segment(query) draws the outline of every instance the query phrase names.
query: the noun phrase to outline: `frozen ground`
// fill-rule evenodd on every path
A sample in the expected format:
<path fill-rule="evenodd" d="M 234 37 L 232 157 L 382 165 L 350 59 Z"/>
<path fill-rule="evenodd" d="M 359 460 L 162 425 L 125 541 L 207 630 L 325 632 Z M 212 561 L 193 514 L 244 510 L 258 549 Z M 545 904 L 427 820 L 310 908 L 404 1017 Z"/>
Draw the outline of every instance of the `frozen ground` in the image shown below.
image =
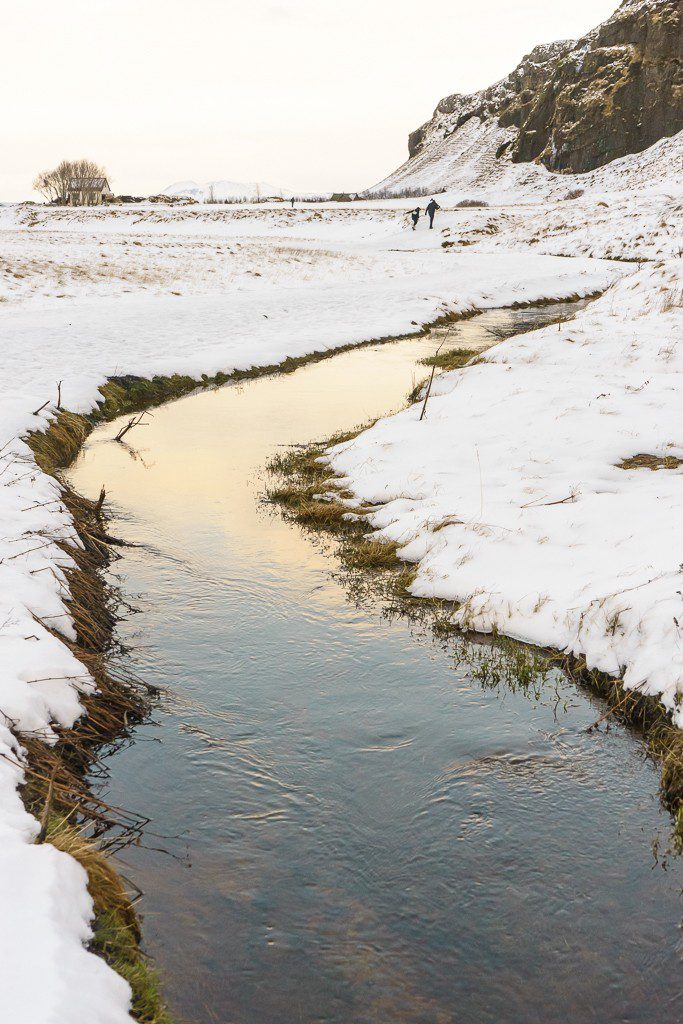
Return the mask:
<path fill-rule="evenodd" d="M 417 330 L 441 313 L 610 290 L 569 325 L 524 336 L 489 352 L 483 364 L 441 377 L 422 425 L 413 408 L 382 422 L 332 457 L 359 496 L 379 503 L 371 524 L 406 545 L 405 556 L 421 560 L 415 592 L 460 598 L 464 622 L 571 649 L 608 671 L 626 671 L 627 682 L 661 694 L 673 709 L 681 680 L 680 595 L 681 470 L 621 469 L 617 463 L 638 453 L 683 457 L 680 411 L 681 200 L 669 168 L 681 154 L 680 139 L 669 141 L 664 162 L 647 153 L 600 172 L 599 189 L 574 200 L 512 189 L 488 208 L 456 209 L 462 191 L 442 195 L 436 230 L 409 230 L 407 212 L 415 201 L 296 207 L 137 207 L 87 211 L 0 206 L 0 329 L 2 340 L 2 403 L 0 407 L 0 693 L 0 899 L 6 927 L 0 932 L 3 1019 L 24 1024 L 117 1024 L 128 1019 L 128 987 L 86 948 L 91 911 L 83 872 L 70 858 L 47 845 L 32 844 L 37 828 L 19 799 L 21 734 L 38 733 L 50 741 L 55 723 L 68 728 L 80 713 L 78 694 L 93 682 L 47 625 L 71 637 L 64 568 L 68 560 L 55 541 L 73 536 L 73 527 L 53 481 L 39 472 L 21 436 L 54 416 L 54 403 L 60 379 L 64 404 L 77 412 L 91 409 L 108 374 L 226 371 L 367 339 Z M 565 176 L 561 195 L 574 183 Z"/>

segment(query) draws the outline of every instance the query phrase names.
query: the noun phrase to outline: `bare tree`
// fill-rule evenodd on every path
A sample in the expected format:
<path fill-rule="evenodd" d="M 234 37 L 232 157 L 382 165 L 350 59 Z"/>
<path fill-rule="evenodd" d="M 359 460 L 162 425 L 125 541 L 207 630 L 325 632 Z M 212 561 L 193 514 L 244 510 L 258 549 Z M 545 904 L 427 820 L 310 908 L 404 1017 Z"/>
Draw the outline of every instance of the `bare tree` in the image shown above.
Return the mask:
<path fill-rule="evenodd" d="M 49 202 L 65 198 L 65 194 L 62 190 L 62 184 L 56 170 L 50 171 L 44 171 L 37 175 L 33 183 L 34 190 L 40 193 Z"/>
<path fill-rule="evenodd" d="M 55 201 L 66 202 L 68 194 L 69 183 L 73 178 L 108 177 L 105 169 L 94 161 L 84 158 L 77 160 L 63 160 L 53 170 L 40 172 L 34 181 L 33 187 L 50 202 Z"/>

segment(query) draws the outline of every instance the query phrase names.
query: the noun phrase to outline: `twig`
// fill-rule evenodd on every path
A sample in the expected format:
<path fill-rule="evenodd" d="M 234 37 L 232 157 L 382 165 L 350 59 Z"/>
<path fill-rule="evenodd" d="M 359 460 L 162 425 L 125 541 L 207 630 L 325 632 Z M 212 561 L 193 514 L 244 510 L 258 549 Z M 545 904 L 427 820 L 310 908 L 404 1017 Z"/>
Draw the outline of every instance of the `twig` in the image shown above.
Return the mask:
<path fill-rule="evenodd" d="M 36 503 L 32 505 L 21 509 L 20 511 L 25 512 L 36 508 L 48 506 L 48 505 L 62 502 L 62 498 L 58 498 L 42 502 Z"/>
<path fill-rule="evenodd" d="M 560 500 L 548 502 L 538 504 L 535 500 L 520 506 L 521 508 L 534 507 L 543 507 L 557 505 L 570 502 L 574 500 L 576 496 L 575 494 L 571 494 Z"/>
<path fill-rule="evenodd" d="M 136 417 L 132 417 L 128 422 L 117 434 L 114 439 L 118 442 L 121 442 L 124 436 L 137 425 L 147 425 L 142 423 L 143 418 L 146 414 L 144 410 Z"/>
<path fill-rule="evenodd" d="M 97 516 L 101 511 L 106 497 L 106 493 L 104 485 L 102 485 L 99 497 L 94 507 L 94 511 Z"/>
<path fill-rule="evenodd" d="M 422 421 L 426 413 L 427 403 L 430 396 L 431 390 L 436 369 L 436 364 L 433 363 L 431 373 L 421 412 L 419 419 L 419 421 Z M 438 347 L 435 353 L 434 360 L 438 356 L 446 341 L 450 335 L 451 331 L 448 331 L 442 342 Z"/>
<path fill-rule="evenodd" d="M 32 548 L 17 553 L 1 560 L 0 559 L 0 563 L 7 561 L 30 554 L 30 553 L 35 551 L 44 549 L 52 544 L 52 540 L 47 540 L 44 544 L 38 545 Z"/>
<path fill-rule="evenodd" d="M 40 844 L 44 842 L 46 837 L 53 795 L 55 778 L 59 764 L 55 764 L 50 777 L 45 803 L 41 817 L 40 829 L 36 839 L 36 843 Z"/>
<path fill-rule="evenodd" d="M 48 400 L 31 414 L 34 416 L 37 416 L 44 409 L 50 404 L 50 400 Z"/>
<path fill-rule="evenodd" d="M 57 387 L 57 409 L 61 411 L 61 392 L 62 380 L 59 380 Z"/>

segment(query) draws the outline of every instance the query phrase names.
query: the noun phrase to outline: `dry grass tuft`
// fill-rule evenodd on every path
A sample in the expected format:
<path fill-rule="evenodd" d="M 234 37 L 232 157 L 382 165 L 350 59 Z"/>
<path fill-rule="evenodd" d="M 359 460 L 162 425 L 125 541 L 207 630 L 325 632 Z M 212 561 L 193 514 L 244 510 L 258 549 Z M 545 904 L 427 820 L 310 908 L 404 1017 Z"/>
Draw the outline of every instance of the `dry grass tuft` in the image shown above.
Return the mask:
<path fill-rule="evenodd" d="M 398 544 L 381 540 L 354 537 L 341 549 L 340 553 L 343 561 L 347 568 L 354 570 L 372 571 L 381 570 L 386 571 L 398 569 L 405 564 L 397 556 Z"/>
<path fill-rule="evenodd" d="M 321 460 L 328 448 L 349 440 L 372 424 L 368 424 L 351 432 L 337 435 L 325 442 L 294 448 L 274 457 L 268 465 L 268 472 L 278 481 L 266 491 L 267 500 L 282 507 L 286 516 L 307 529 L 321 529 L 337 536 L 340 542 L 337 552 L 344 568 L 351 572 L 373 571 L 399 573 L 401 577 L 399 588 L 404 591 L 406 586 L 405 564 L 397 556 L 397 544 L 367 537 L 367 525 L 363 516 L 372 510 L 350 508 L 330 494 L 334 479 L 330 480 L 330 466 Z M 322 490 L 331 496 L 323 500 L 319 496 Z M 340 497 L 351 494 L 340 490 L 336 492 Z"/>
<path fill-rule="evenodd" d="M 644 468 L 654 471 L 662 469 L 669 470 L 677 469 L 683 464 L 683 460 L 671 455 L 667 456 L 660 456 L 649 454 L 637 454 L 626 459 L 617 464 L 617 468 L 625 470 Z"/>
<path fill-rule="evenodd" d="M 67 818 L 54 815 L 49 822 L 45 840 L 71 856 L 81 864 L 88 876 L 88 889 L 93 900 L 95 918 L 94 935 L 91 948 L 105 959 L 131 986 L 133 1016 L 143 1024 L 172 1024 L 159 990 L 159 979 L 140 949 L 140 927 L 131 898 L 121 878 L 106 855 L 79 829 L 70 824 Z"/>
<path fill-rule="evenodd" d="M 448 371 L 463 367 L 471 359 L 481 354 L 479 350 L 473 350 L 461 348 L 455 348 L 420 360 L 422 364 L 428 366 L 434 366 L 438 369 L 444 371 Z"/>
<path fill-rule="evenodd" d="M 669 810 L 676 813 L 679 830 L 679 836 L 683 841 L 683 731 L 670 726 L 667 720 L 655 734 L 652 738 L 651 743 L 653 754 L 661 760 L 662 765 L 661 788 L 663 798 Z"/>
<path fill-rule="evenodd" d="M 315 499 L 303 499 L 296 508 L 296 518 L 298 522 L 308 526 L 315 526 L 329 530 L 338 529 L 343 529 L 346 523 L 345 517 L 350 512 L 347 507 L 337 502 Z"/>
<path fill-rule="evenodd" d="M 608 711 L 595 724 L 596 728 L 604 720 L 611 718 L 636 728 L 643 736 L 648 754 L 661 766 L 660 795 L 662 805 L 672 814 L 674 821 L 674 837 L 677 850 L 683 853 L 683 730 L 673 725 L 669 712 L 656 698 L 641 694 L 638 690 L 625 690 L 622 680 L 588 668 L 584 660 L 557 654 L 553 656 L 570 678 L 600 694 L 608 705 Z"/>
<path fill-rule="evenodd" d="M 31 432 L 26 439 L 33 452 L 38 466 L 45 472 L 52 475 L 59 469 L 70 464 L 77 454 L 92 428 L 92 424 L 86 417 L 66 411 L 61 411 L 50 424 L 47 430 Z"/>
<path fill-rule="evenodd" d="M 77 828 L 70 824 L 68 818 L 54 815 L 49 821 L 45 841 L 73 857 L 82 865 L 88 876 L 88 889 L 93 900 L 95 916 L 99 916 L 108 912 L 114 914 L 124 922 L 126 927 L 131 929 L 139 940 L 139 925 L 128 893 L 120 876 L 110 862 L 93 841 L 87 838 L 83 828 Z"/>

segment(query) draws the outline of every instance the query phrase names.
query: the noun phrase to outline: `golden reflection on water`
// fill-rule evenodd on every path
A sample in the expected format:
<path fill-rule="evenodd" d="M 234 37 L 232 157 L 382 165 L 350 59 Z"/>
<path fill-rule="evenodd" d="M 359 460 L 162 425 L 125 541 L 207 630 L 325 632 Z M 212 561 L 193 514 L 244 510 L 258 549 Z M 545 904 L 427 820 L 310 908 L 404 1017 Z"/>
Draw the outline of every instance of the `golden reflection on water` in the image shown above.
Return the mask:
<path fill-rule="evenodd" d="M 154 410 L 146 417 L 146 424 L 128 433 L 129 447 L 112 442 L 122 419 L 98 429 L 87 444 L 71 476 L 76 486 L 86 494 L 96 494 L 104 482 L 109 495 L 128 509 L 146 516 L 152 508 L 160 533 L 177 533 L 179 523 L 187 533 L 188 547 L 192 547 L 191 533 L 198 508 L 206 515 L 220 517 L 225 536 L 240 538 L 240 544 L 259 550 L 268 559 L 292 567 L 312 557 L 311 548 L 296 532 L 254 515 L 254 501 L 262 484 L 262 468 L 273 451 L 273 437 L 284 447 L 326 437 L 402 407 L 413 380 L 422 380 L 424 367 L 414 368 L 418 359 L 433 352 L 435 343 L 427 338 L 392 343 L 390 351 L 383 354 L 381 379 L 375 375 L 376 347 L 368 348 L 309 366 L 285 377 L 279 376 L 200 393 Z M 373 372 L 363 372 L 366 363 Z"/>

